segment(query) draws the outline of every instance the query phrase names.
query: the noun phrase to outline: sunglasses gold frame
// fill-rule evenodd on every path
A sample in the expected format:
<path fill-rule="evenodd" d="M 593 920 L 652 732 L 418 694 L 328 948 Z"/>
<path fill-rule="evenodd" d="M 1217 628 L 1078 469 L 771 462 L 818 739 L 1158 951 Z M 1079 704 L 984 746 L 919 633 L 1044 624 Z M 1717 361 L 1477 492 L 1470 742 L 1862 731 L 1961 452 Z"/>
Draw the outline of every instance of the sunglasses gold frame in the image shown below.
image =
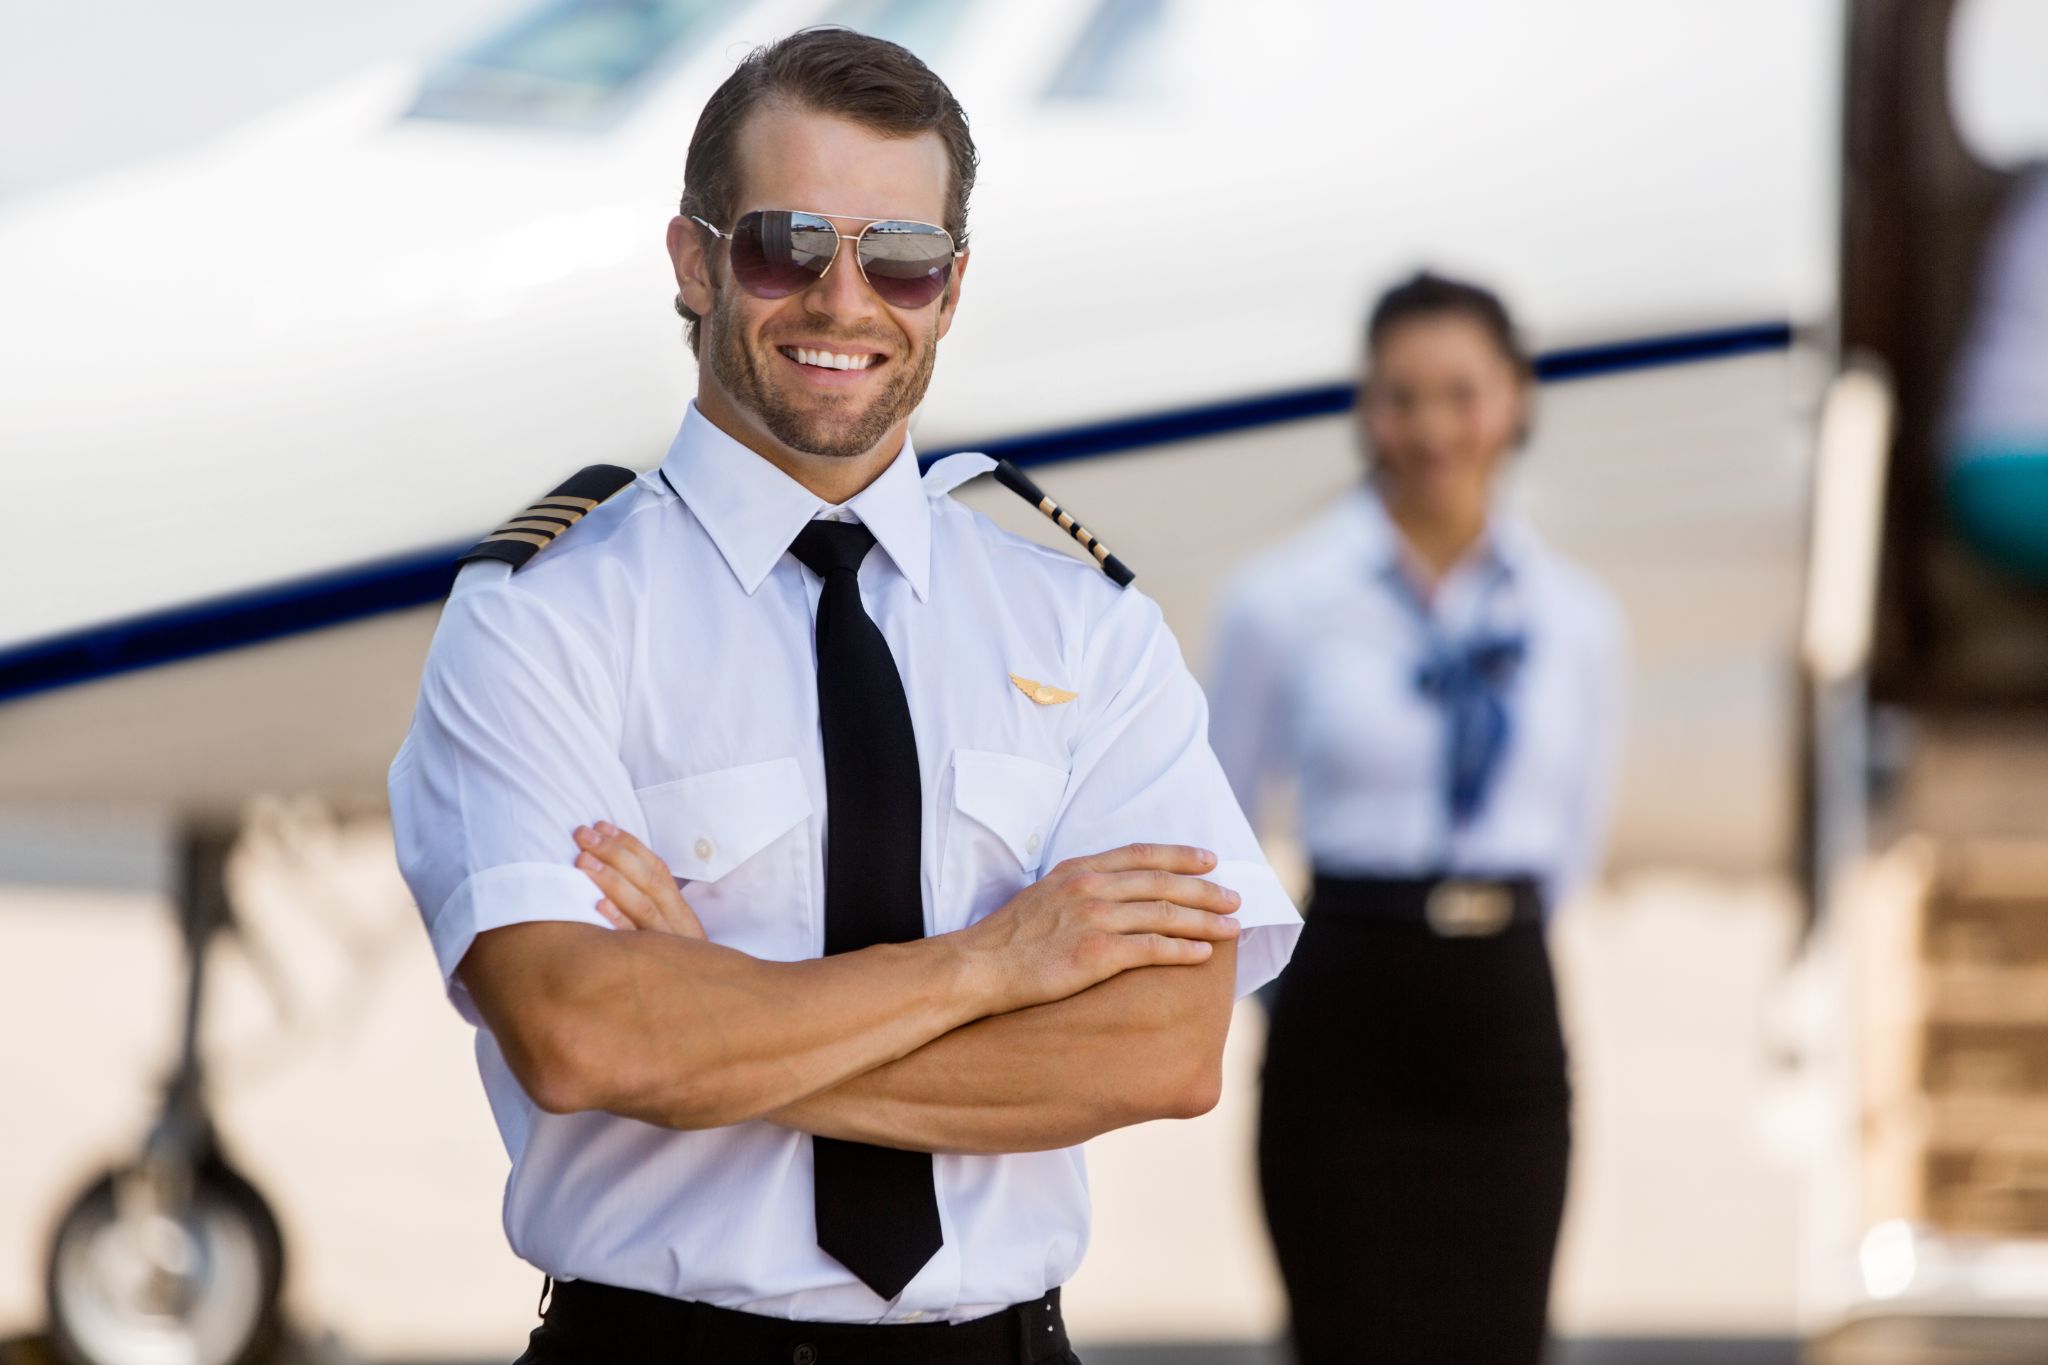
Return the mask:
<path fill-rule="evenodd" d="M 841 243 L 852 242 L 856 244 L 855 261 L 864 283 L 879 297 L 883 297 L 860 262 L 858 244 L 870 230 L 883 223 L 900 223 L 931 229 L 944 238 L 951 249 L 950 256 L 955 267 L 966 252 L 958 247 L 952 233 L 942 225 L 926 221 L 895 218 L 863 219 L 865 226 L 857 233 L 850 236 L 838 231 L 837 224 L 830 221 L 839 218 L 863 218 L 859 215 L 834 214 L 808 210 L 760 209 L 747 212 L 803 214 L 825 220 L 832 226 L 836 239 L 833 253 L 823 269 L 817 273 L 816 280 L 823 280 L 837 261 Z M 715 237 L 730 244 L 733 239 L 733 230 L 722 230 L 693 213 L 688 219 Z M 944 297 L 952 281 L 952 274 L 949 269 L 948 279 L 931 301 L 918 307 L 927 307 L 933 301 Z"/>

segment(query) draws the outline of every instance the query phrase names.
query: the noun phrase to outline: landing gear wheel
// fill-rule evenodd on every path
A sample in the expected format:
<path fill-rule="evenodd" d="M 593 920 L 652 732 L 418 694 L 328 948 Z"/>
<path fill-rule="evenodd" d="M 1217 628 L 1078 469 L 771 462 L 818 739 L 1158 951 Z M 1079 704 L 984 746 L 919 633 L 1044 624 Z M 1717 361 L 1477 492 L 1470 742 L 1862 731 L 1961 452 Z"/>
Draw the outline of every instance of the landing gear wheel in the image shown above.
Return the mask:
<path fill-rule="evenodd" d="M 283 1268 L 283 1243 L 275 1218 L 256 1189 L 226 1165 L 214 1160 L 193 1171 L 189 1193 L 176 1214 L 155 1211 L 135 1172 L 112 1172 L 92 1183 L 65 1215 L 53 1240 L 46 1281 L 50 1341 L 67 1365 L 257 1365 L 275 1351 L 281 1336 L 279 1301 Z"/>

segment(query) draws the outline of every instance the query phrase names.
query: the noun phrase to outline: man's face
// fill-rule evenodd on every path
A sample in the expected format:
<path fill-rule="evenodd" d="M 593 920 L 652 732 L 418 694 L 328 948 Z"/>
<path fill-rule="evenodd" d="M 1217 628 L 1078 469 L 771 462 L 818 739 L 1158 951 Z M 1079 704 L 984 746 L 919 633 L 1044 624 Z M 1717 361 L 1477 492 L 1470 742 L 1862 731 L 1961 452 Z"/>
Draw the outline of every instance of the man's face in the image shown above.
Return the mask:
<path fill-rule="evenodd" d="M 803 290 L 779 299 L 758 299 L 740 287 L 727 267 L 723 241 L 704 251 L 700 230 L 681 219 L 669 238 L 685 300 L 702 315 L 700 405 L 720 409 L 706 415 L 742 422 L 796 455 L 851 460 L 886 444 L 892 452 L 929 385 L 939 340 L 950 327 L 964 258 L 955 265 L 953 285 L 935 301 L 914 311 L 891 307 L 869 288 L 858 267 L 855 242 L 844 241 L 826 274 Z M 771 103 L 755 111 L 736 139 L 741 188 L 732 218 L 759 209 L 799 210 L 830 215 L 842 234 L 852 238 L 869 221 L 887 218 L 943 223 L 949 174 L 946 148 L 935 133 L 893 139 L 832 115 Z M 798 358 L 801 351 L 853 357 L 854 368 L 814 365 Z"/>

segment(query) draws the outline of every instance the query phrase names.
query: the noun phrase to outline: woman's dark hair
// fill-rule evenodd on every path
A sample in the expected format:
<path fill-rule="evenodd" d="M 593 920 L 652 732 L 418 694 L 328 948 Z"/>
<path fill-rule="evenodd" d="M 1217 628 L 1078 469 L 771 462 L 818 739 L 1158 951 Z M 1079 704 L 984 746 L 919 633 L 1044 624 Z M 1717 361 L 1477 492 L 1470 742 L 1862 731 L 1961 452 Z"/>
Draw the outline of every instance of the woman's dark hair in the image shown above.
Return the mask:
<path fill-rule="evenodd" d="M 1504 303 L 1494 292 L 1478 285 L 1422 271 L 1383 292 L 1373 308 L 1366 327 L 1367 354 L 1375 352 L 1393 329 L 1413 320 L 1446 316 L 1465 317 L 1480 325 L 1525 381 L 1533 376 L 1532 361 L 1522 344 Z"/>
<path fill-rule="evenodd" d="M 909 50 L 895 43 L 843 28 L 809 28 L 751 52 L 712 95 L 702 111 L 688 150 L 679 212 L 728 229 L 741 174 L 734 155 L 738 136 L 748 117 L 764 103 L 780 100 L 808 111 L 840 117 L 887 136 L 910 137 L 935 130 L 944 144 L 951 165 L 944 225 L 961 251 L 967 248 L 967 213 L 978 161 L 964 111 L 946 84 Z M 700 319 L 677 297 L 676 310 L 688 321 L 690 346 L 695 351 Z"/>

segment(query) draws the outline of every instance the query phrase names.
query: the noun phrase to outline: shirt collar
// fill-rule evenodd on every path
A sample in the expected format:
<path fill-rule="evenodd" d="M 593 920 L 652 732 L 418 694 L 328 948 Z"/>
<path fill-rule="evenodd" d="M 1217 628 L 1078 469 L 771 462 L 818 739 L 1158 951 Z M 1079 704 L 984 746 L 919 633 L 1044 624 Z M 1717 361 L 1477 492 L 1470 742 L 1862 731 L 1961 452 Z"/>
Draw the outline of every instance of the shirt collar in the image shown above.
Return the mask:
<path fill-rule="evenodd" d="M 1365 562 L 1370 573 L 1405 572 L 1400 535 L 1377 492 L 1368 484 L 1355 490 L 1345 511 L 1363 543 Z M 1496 506 L 1490 512 L 1483 538 L 1458 568 L 1493 564 L 1511 578 L 1521 573 L 1536 545 L 1534 531 L 1518 517 Z"/>
<path fill-rule="evenodd" d="M 745 591 L 752 596 L 806 524 L 829 505 L 703 416 L 693 400 L 659 469 L 705 529 Z M 929 501 L 920 483 L 915 453 L 907 434 L 901 451 L 880 476 L 845 505 L 865 524 L 922 601 L 928 593 L 931 533 Z"/>

